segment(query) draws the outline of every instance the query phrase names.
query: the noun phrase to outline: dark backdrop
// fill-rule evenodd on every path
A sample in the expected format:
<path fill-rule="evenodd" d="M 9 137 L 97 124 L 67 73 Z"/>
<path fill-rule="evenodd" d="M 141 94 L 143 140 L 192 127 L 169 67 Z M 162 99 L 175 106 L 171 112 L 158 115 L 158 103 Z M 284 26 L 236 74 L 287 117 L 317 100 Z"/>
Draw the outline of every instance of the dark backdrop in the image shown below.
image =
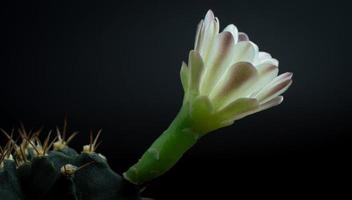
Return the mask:
<path fill-rule="evenodd" d="M 188 52 L 193 46 L 196 25 L 210 7 L 218 17 L 222 27 L 230 23 L 235 23 L 240 30 L 245 32 L 257 43 L 261 50 L 267 51 L 280 60 L 280 71 L 294 71 L 294 83 L 285 95 L 285 102 L 278 107 L 254 115 L 239 121 L 232 126 L 213 133 L 204 138 L 167 174 L 151 183 L 144 194 L 159 199 L 240 199 L 253 196 L 266 197 L 301 197 L 342 193 L 347 187 L 346 183 L 351 155 L 347 152 L 350 148 L 349 114 L 351 110 L 350 77 L 352 70 L 349 44 L 351 15 L 347 4 L 342 1 L 234 1 L 222 1 L 210 0 L 182 2 L 150 1 L 138 2 L 131 0 L 127 2 L 113 1 L 68 1 L 1 2 L 1 46 L 2 50 L 0 68 L 0 127 L 8 130 L 17 126 L 20 119 L 29 129 L 43 126 L 48 130 L 62 124 L 63 118 L 67 113 L 71 130 L 79 130 L 80 134 L 72 145 L 79 149 L 88 141 L 88 131 L 103 128 L 101 152 L 107 156 L 114 170 L 121 173 L 134 163 L 155 138 L 168 126 L 180 107 L 183 93 L 179 79 L 180 62 L 187 59 Z"/>

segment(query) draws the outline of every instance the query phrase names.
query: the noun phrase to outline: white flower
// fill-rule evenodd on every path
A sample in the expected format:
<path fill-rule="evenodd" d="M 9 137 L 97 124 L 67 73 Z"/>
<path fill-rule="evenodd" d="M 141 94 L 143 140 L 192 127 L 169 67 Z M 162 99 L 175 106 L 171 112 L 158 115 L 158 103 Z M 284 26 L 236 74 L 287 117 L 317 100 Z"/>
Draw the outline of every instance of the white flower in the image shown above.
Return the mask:
<path fill-rule="evenodd" d="M 201 131 L 206 132 L 231 124 L 235 121 L 246 116 L 269 108 L 280 104 L 283 100 L 282 94 L 292 84 L 292 73 L 287 72 L 278 76 L 278 60 L 272 58 L 270 54 L 265 52 L 259 51 L 258 46 L 251 41 L 245 33 L 238 32 L 237 28 L 232 24 L 227 26 L 223 31 L 219 33 L 219 20 L 214 16 L 213 12 L 209 10 L 204 19 L 199 23 L 196 36 L 194 50 L 190 51 L 188 65 L 183 62 L 181 70 L 181 80 L 185 93 L 184 104 L 189 106 L 191 116 L 197 121 L 198 127 Z"/>

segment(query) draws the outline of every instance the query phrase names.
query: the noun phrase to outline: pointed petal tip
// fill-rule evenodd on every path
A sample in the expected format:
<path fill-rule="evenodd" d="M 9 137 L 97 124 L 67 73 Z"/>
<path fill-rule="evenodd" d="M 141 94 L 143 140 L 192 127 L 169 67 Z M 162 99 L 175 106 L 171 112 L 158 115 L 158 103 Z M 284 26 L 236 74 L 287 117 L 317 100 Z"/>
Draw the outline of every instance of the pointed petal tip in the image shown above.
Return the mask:
<path fill-rule="evenodd" d="M 213 20 L 214 20 L 215 17 L 213 12 L 211 12 L 213 11 L 209 9 L 206 14 L 204 20 L 206 24 Z"/>
<path fill-rule="evenodd" d="M 214 16 L 214 14 L 212 10 L 210 9 L 209 8 L 206 14 L 207 17 L 207 15 Z"/>
<path fill-rule="evenodd" d="M 293 73 L 291 72 L 286 72 L 281 75 L 283 79 L 292 79 L 293 75 Z"/>

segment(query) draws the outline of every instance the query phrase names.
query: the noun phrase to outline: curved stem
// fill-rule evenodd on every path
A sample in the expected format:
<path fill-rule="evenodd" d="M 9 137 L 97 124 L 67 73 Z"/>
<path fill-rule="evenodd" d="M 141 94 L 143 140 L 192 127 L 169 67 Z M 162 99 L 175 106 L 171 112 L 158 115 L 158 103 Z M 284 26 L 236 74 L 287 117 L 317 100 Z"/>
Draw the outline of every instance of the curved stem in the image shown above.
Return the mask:
<path fill-rule="evenodd" d="M 152 144 L 139 160 L 138 162 L 131 167 L 123 174 L 126 179 L 131 182 L 135 184 L 141 184 L 145 182 L 149 181 L 161 175 L 167 171 L 173 166 L 174 166 L 184 153 L 194 145 L 200 136 L 200 134 L 193 130 L 187 106 L 183 105 L 181 109 L 174 121 L 171 124 L 168 129 L 164 131 L 162 135 Z"/>

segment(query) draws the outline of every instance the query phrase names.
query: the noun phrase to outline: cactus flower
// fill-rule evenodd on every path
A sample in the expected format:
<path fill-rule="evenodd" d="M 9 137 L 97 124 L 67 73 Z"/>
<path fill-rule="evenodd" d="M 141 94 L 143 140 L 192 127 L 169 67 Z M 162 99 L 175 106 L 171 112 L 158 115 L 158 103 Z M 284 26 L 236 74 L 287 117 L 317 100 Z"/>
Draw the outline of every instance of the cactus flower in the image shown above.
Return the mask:
<path fill-rule="evenodd" d="M 278 60 L 272 58 L 270 54 L 259 50 L 257 45 L 251 41 L 245 33 L 239 32 L 233 24 L 226 26 L 223 31 L 219 33 L 219 21 L 209 9 L 204 19 L 200 21 L 196 35 L 194 49 L 190 51 L 188 63 L 183 62 L 180 73 L 183 89 L 185 93 L 182 106 L 177 116 L 168 129 L 154 142 L 137 163 L 124 173 L 124 177 L 132 183 L 141 184 L 157 177 L 169 170 L 182 156 L 185 152 L 195 144 L 199 138 L 212 131 L 232 124 L 235 120 L 280 104 L 283 100 L 282 94 L 292 83 L 292 73 L 284 73 L 278 76 Z"/>
<path fill-rule="evenodd" d="M 258 46 L 248 39 L 247 35 L 238 31 L 233 24 L 229 25 L 219 34 L 219 20 L 213 15 L 212 11 L 208 11 L 204 20 L 202 20 L 198 26 L 194 50 L 190 51 L 188 65 L 183 63 L 181 69 L 181 79 L 185 94 L 184 104 L 190 107 L 190 113 L 193 117 L 197 127 L 204 133 L 231 124 L 235 121 L 246 116 L 277 105 L 281 103 L 283 99 L 280 95 L 292 84 L 292 73 L 285 73 L 278 76 L 278 61 L 272 57 L 269 53 L 259 51 Z"/>

